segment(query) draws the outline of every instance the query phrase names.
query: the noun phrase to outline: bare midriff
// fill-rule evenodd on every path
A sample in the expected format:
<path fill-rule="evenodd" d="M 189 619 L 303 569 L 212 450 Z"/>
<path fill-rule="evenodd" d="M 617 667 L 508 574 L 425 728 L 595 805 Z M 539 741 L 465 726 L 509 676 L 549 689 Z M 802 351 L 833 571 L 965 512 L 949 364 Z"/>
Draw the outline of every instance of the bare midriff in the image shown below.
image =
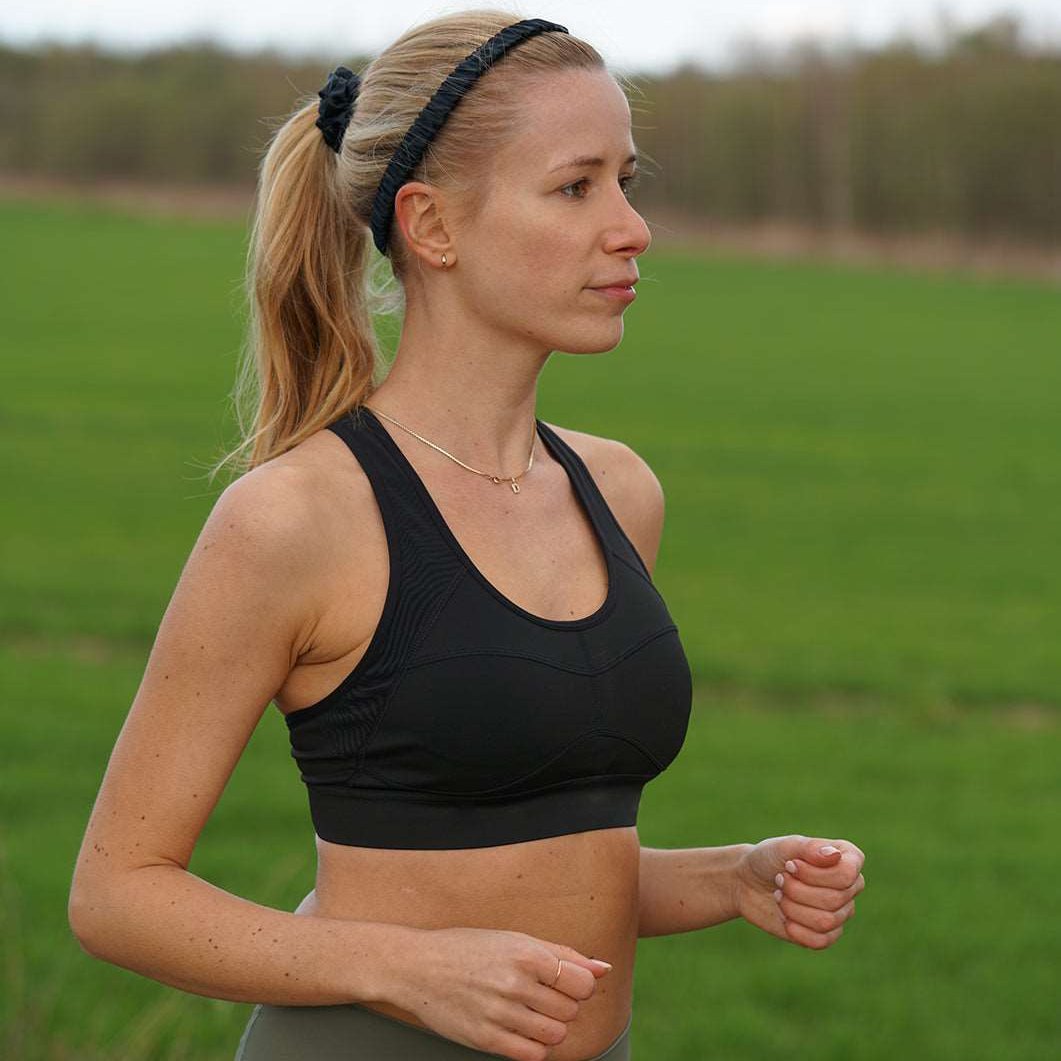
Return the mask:
<path fill-rule="evenodd" d="M 549 1061 L 583 1061 L 601 1053 L 622 1033 L 630 1016 L 638 921 L 639 838 L 635 826 L 591 831 L 495 847 L 448 850 L 398 850 L 345 846 L 317 839 L 318 865 L 316 885 L 294 912 L 304 915 L 400 923 L 423 929 L 474 927 L 518 931 L 612 963 L 612 971 L 597 980 L 593 996 L 583 1001 L 562 1042 L 549 1047 Z M 415 1013 L 385 1000 L 358 1003 L 398 1020 L 424 1027 Z"/>
<path fill-rule="evenodd" d="M 612 971 L 597 979 L 593 996 L 583 1001 L 562 1042 L 549 1047 L 548 1061 L 584 1061 L 605 1051 L 620 1035 L 630 1017 L 638 926 L 639 840 L 635 826 L 581 832 L 500 846 L 443 850 L 387 849 L 342 845 L 317 838 L 318 866 L 315 887 L 295 910 L 303 915 L 404 924 L 421 929 L 468 927 L 517 931 L 612 963 Z M 598 610 L 609 588 L 606 559 L 592 527 L 576 500 L 566 473 L 542 446 L 524 485 L 535 485 L 514 505 L 510 491 L 481 492 L 465 473 L 442 462 L 430 467 L 431 491 L 460 542 L 472 549 L 476 566 L 493 586 L 531 613 L 549 620 L 578 620 Z M 278 460 L 308 461 L 321 474 L 311 493 L 319 509 L 322 583 L 312 650 L 301 656 L 276 700 L 283 713 L 311 704 L 337 686 L 363 656 L 382 611 L 388 583 L 388 548 L 383 522 L 367 478 L 332 432 L 321 431 Z M 401 1021 L 424 1027 L 416 1014 L 387 1000 L 358 1003 Z M 413 442 L 406 452 L 419 468 L 430 459 Z M 549 553 L 549 543 L 563 543 L 559 557 Z M 399 429 L 395 438 L 403 450 L 407 444 Z M 574 445 L 577 436 L 558 429 Z"/>

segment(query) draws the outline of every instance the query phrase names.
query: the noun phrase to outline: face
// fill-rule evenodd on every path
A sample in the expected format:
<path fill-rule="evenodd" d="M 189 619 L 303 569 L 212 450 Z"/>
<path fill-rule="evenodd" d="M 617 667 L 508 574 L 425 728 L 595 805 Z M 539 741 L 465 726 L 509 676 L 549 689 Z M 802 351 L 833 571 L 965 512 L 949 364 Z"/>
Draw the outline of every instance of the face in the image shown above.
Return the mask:
<path fill-rule="evenodd" d="M 526 93 L 524 129 L 495 161 L 482 211 L 453 236 L 458 266 L 451 279 L 460 277 L 459 294 L 467 310 L 490 326 L 553 350 L 575 353 L 610 350 L 622 339 L 624 310 L 631 302 L 591 289 L 609 283 L 626 283 L 638 276 L 637 258 L 652 242 L 648 226 L 628 199 L 637 172 L 629 106 L 620 85 L 605 71 L 565 71 Z M 602 163 L 571 163 L 572 159 L 597 157 Z"/>

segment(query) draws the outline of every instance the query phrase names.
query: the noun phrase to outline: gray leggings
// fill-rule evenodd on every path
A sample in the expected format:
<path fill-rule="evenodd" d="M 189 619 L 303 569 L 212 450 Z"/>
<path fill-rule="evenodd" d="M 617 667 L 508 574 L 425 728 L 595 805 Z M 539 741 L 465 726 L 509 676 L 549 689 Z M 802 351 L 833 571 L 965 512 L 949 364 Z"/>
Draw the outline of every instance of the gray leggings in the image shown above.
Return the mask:
<path fill-rule="evenodd" d="M 254 1006 L 240 1041 L 234 1061 L 466 1061 L 503 1056 L 465 1046 L 428 1028 L 406 1022 L 356 1003 L 322 1006 L 285 1006 L 258 1004 Z M 632 1014 L 623 1032 L 605 1051 L 583 1061 L 631 1061 L 629 1041 Z"/>

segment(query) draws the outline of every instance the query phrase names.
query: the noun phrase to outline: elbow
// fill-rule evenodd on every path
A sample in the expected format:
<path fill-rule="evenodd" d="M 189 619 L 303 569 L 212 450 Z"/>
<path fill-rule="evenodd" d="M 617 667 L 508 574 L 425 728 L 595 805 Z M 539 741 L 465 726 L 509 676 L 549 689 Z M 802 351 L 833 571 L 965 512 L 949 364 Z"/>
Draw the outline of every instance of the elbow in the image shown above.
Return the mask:
<path fill-rule="evenodd" d="M 83 950 L 92 956 L 96 956 L 90 919 L 92 908 L 91 897 L 86 895 L 84 888 L 79 888 L 75 885 L 70 891 L 67 910 L 68 924 L 73 935 Z"/>
<path fill-rule="evenodd" d="M 100 868 L 79 866 L 74 873 L 68 897 L 67 916 L 69 928 L 84 952 L 92 956 L 113 963 L 126 952 L 132 933 L 129 914 L 134 898 L 134 890 L 142 883 L 137 871 L 156 862 L 137 867 Z"/>
<path fill-rule="evenodd" d="M 106 936 L 105 917 L 100 914 L 108 906 L 102 893 L 102 886 L 98 883 L 91 884 L 85 881 L 79 881 L 76 876 L 69 893 L 67 912 L 68 924 L 73 935 L 84 952 L 95 958 L 105 958 L 103 940 Z"/>

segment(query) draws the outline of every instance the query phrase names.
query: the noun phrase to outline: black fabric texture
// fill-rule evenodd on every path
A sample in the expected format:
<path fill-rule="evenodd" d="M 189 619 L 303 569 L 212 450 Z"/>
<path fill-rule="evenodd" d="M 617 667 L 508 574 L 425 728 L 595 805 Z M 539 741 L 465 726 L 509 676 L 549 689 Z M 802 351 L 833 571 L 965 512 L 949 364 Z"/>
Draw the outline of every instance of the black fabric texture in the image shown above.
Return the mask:
<path fill-rule="evenodd" d="M 321 130 L 324 140 L 336 154 L 340 151 L 344 135 L 352 114 L 360 86 L 360 77 L 345 66 L 339 65 L 330 75 L 325 85 L 317 92 L 320 99 L 318 107 L 318 117 L 315 122 L 316 127 Z"/>
<path fill-rule="evenodd" d="M 539 419 L 538 436 L 565 470 L 604 551 L 609 575 L 607 598 L 593 614 L 570 621 L 535 616 L 501 594 L 474 565 L 451 532 L 418 474 L 375 414 L 363 405 L 327 426 L 344 441 L 369 478 L 382 516 L 390 552 L 388 589 L 380 620 L 364 656 L 332 692 L 318 702 L 285 715 L 294 756 L 306 786 L 317 835 L 332 842 L 382 848 L 445 849 L 501 845 L 592 829 L 635 825 L 642 787 L 673 762 L 684 742 L 691 711 L 692 679 L 677 627 L 636 551 L 576 451 Z"/>

